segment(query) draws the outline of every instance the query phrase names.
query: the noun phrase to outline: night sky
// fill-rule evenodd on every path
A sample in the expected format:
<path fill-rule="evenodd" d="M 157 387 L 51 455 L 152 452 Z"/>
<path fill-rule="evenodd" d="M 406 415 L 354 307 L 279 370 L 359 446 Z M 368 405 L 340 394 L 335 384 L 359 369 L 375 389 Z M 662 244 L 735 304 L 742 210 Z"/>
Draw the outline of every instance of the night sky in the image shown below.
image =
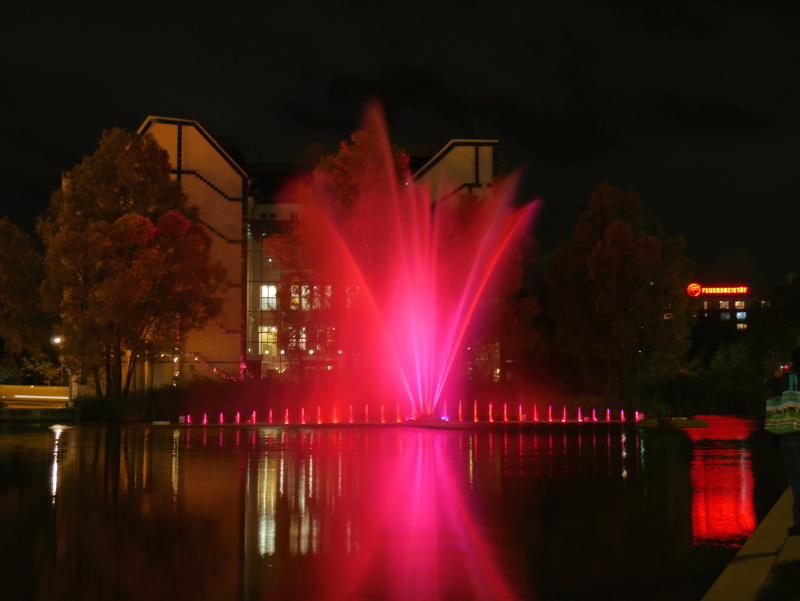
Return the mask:
<path fill-rule="evenodd" d="M 696 280 L 706 283 L 748 283 L 762 291 L 800 269 L 800 65 L 800 4 L 788 1 L 654 2 L 601 1 L 489 2 L 439 0 L 422 2 L 338 2 L 180 3 L 26 4 L 1 10 L 2 126 L 0 133 L 0 212 L 28 230 L 60 182 L 60 173 L 94 151 L 102 130 L 113 127 L 137 128 L 148 115 L 197 119 L 213 136 L 235 142 L 250 163 L 293 163 L 331 151 L 357 127 L 366 98 L 374 96 L 384 101 L 393 140 L 402 146 L 442 146 L 452 138 L 498 138 L 501 143 L 505 167 L 525 170 L 521 195 L 545 199 L 535 230 L 545 257 L 572 229 L 594 186 L 603 181 L 637 191 L 670 235 L 684 234 L 689 256 L 697 262 Z"/>

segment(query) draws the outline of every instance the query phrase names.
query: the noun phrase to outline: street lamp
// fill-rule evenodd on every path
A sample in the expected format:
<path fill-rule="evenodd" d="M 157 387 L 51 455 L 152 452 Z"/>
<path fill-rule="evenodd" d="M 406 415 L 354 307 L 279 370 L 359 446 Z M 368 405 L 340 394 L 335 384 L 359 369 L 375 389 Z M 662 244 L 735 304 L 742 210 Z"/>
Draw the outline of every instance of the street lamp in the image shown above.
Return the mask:
<path fill-rule="evenodd" d="M 63 337 L 58 335 L 51 337 L 51 342 L 55 347 L 60 348 L 61 344 L 63 341 Z M 60 371 L 61 378 L 60 378 L 62 387 L 64 384 L 64 366 L 59 352 Z"/>

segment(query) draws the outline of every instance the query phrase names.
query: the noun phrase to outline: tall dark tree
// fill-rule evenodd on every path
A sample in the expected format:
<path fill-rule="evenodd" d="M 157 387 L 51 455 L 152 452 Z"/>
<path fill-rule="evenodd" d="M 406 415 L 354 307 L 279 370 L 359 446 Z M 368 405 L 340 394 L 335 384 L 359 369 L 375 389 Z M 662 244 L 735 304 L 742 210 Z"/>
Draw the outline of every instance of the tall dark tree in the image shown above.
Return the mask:
<path fill-rule="evenodd" d="M 624 192 L 604 182 L 593 191 L 588 208 L 581 214 L 573 235 L 558 247 L 547 265 L 546 278 L 549 295 L 549 315 L 554 319 L 558 345 L 570 357 L 591 391 L 627 400 L 635 396 L 640 387 L 678 369 L 688 348 L 693 315 L 690 299 L 685 291 L 693 272 L 693 263 L 685 255 L 685 243 L 682 238 L 665 238 L 656 218 L 644 208 L 638 195 L 631 191 Z"/>
<path fill-rule="evenodd" d="M 41 283 L 43 274 L 42 260 L 31 238 L 6 218 L 0 218 L 0 336 L 5 342 L 6 352 L 38 351 L 49 337 L 48 322 L 43 311 L 38 289 Z"/>
<path fill-rule="evenodd" d="M 30 237 L 5 217 L 0 222 L 0 381 L 21 378 L 25 372 L 51 373 L 55 367 L 45 351 L 52 333 L 52 321 L 42 308 L 39 291 L 43 275 L 42 260 Z"/>
<path fill-rule="evenodd" d="M 181 333 L 197 328 L 218 313 L 221 302 L 219 294 L 224 287 L 224 270 L 217 264 L 211 264 L 209 256 L 210 238 L 202 225 L 190 223 L 196 212 L 188 204 L 178 182 L 171 179 L 168 155 L 153 138 L 117 129 L 104 132 L 98 150 L 65 175 L 63 188 L 54 193 L 46 215 L 40 220 L 39 229 L 47 249 L 45 259 L 46 275 L 42 290 L 45 306 L 61 320 L 64 336 L 64 353 L 72 371 L 94 376 L 97 395 L 126 396 L 138 355 L 145 350 L 175 350 Z"/>

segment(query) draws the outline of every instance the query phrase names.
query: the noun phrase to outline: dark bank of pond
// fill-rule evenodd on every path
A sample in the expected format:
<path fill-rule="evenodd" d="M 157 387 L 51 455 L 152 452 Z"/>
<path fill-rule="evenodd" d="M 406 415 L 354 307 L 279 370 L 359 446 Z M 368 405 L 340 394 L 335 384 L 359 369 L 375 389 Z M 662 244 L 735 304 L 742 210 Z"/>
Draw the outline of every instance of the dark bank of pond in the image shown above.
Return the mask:
<path fill-rule="evenodd" d="M 496 424 L 456 430 L 421 428 L 406 425 L 345 427 L 177 426 L 44 426 L 0 424 L 0 581 L 8 599 L 414 599 L 624 599 L 637 600 L 700 599 L 787 485 L 779 453 L 753 421 L 706 416 L 710 428 L 691 430 L 638 428 L 630 424 Z"/>

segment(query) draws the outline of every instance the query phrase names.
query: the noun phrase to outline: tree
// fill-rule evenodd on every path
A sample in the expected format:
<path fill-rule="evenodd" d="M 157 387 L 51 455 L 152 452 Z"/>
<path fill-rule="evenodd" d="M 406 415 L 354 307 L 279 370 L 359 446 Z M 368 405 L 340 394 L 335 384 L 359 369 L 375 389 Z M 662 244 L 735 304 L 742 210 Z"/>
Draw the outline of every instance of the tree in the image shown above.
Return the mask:
<path fill-rule="evenodd" d="M 171 179 L 168 155 L 153 138 L 115 129 L 104 133 L 96 152 L 66 174 L 64 187 L 54 194 L 46 214 L 38 225 L 47 249 L 45 257 L 46 277 L 42 289 L 46 307 L 60 318 L 64 332 L 63 352 L 72 372 L 93 375 L 98 396 L 127 396 L 138 356 L 145 351 L 176 351 L 181 334 L 199 327 L 219 312 L 225 277 L 221 265 L 210 263 L 210 238 L 203 225 L 191 222 L 197 212 L 187 205 L 179 183 Z"/>
<path fill-rule="evenodd" d="M 386 264 L 385 255 L 393 250 L 386 247 L 387 236 L 385 231 L 392 226 L 385 220 L 386 210 L 380 205 L 381 201 L 397 194 L 397 184 L 410 182 L 410 157 L 396 145 L 386 146 L 380 131 L 375 127 L 353 132 L 350 142 L 343 141 L 338 152 L 322 158 L 314 173 L 314 182 L 332 202 L 339 230 L 344 238 L 350 241 L 355 257 L 367 276 L 371 276 Z"/>
<path fill-rule="evenodd" d="M 682 238 L 665 238 L 654 216 L 643 208 L 639 196 L 632 191 L 624 192 L 604 182 L 594 190 L 587 209 L 581 215 L 572 237 L 564 241 L 555 251 L 546 268 L 546 279 L 549 295 L 549 315 L 554 320 L 558 345 L 576 364 L 584 380 L 593 391 L 624 399 L 635 395 L 639 387 L 679 368 L 688 347 L 693 311 L 684 287 L 689 283 L 694 265 L 685 255 L 685 244 Z"/>
<path fill-rule="evenodd" d="M 38 289 L 42 279 L 43 270 L 41 258 L 29 236 L 4 217 L 0 221 L 0 336 L 5 342 L 5 350 L 12 353 L 40 351 L 49 337 L 48 322 L 43 311 Z"/>
<path fill-rule="evenodd" d="M 389 157 L 383 156 L 387 151 L 378 129 L 369 128 L 353 132 L 350 141 L 343 141 L 338 152 L 323 157 L 310 177 L 296 181 L 284 194 L 293 202 L 330 213 L 342 238 L 360 243 L 349 246 L 368 277 L 377 273 L 388 250 L 383 243 L 387 239 L 382 233 L 388 225 L 381 218 L 381 208 L 372 202 L 394 192 L 395 181 L 410 181 L 409 158 L 396 144 L 388 148 Z M 339 318 L 334 320 L 332 303 L 346 304 L 353 309 L 358 300 L 354 297 L 345 298 L 356 286 L 341 282 L 338 298 L 333 298 L 332 283 L 328 278 L 329 270 L 321 269 L 321 263 L 329 251 L 328 240 L 321 240 L 302 218 L 279 233 L 267 238 L 264 245 L 266 255 L 276 261 L 281 270 L 281 280 L 277 295 L 276 322 L 279 326 L 278 342 L 290 364 L 294 366 L 305 353 L 305 347 L 325 350 L 336 327 L 336 347 L 344 350 L 352 364 L 358 362 L 362 347 L 358 327 L 348 327 L 341 319 L 342 312 L 338 310 Z M 385 164 L 391 165 L 395 173 L 387 172 Z M 323 198 L 331 204 L 320 209 Z"/>
<path fill-rule="evenodd" d="M 46 352 L 53 322 L 43 310 L 38 288 L 41 283 L 43 272 L 42 260 L 31 238 L 6 218 L 1 218 L 0 226 L 0 381 L 9 380 L 46 381 L 47 377 L 37 377 L 37 374 L 43 374 L 54 368 L 51 358 Z"/>

